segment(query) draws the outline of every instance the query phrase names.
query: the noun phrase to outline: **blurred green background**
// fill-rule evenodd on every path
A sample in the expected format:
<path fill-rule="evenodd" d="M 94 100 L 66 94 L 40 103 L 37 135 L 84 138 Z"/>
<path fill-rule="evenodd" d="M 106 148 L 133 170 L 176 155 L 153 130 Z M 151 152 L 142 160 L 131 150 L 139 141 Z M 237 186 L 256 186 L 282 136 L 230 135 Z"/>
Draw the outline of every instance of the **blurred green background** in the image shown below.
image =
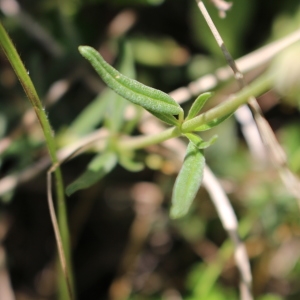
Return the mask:
<path fill-rule="evenodd" d="M 76 49 L 81 45 L 89 45 L 98 49 L 109 63 L 120 66 L 124 42 L 131 48 L 131 63 L 126 69 L 129 75 L 150 86 L 169 92 L 213 71 L 226 63 L 223 56 L 193 0 L 102 0 L 27 1 L 1 0 L 0 5 L 0 17 L 19 52 L 44 104 L 56 135 L 59 148 L 67 146 L 98 128 L 109 123 L 109 113 L 116 107 L 108 107 L 102 104 L 104 85 Z M 206 191 L 201 188 L 189 215 L 181 221 L 169 221 L 168 214 L 172 187 L 178 170 L 171 154 L 155 148 L 148 151 L 139 151 L 134 155 L 137 161 L 146 163 L 146 168 L 137 172 L 129 172 L 119 165 L 100 182 L 85 190 L 79 191 L 67 199 L 70 219 L 77 299 L 123 299 L 118 294 L 127 295 L 124 299 L 141 300 L 155 300 L 199 299 L 212 300 L 239 299 L 238 292 L 239 275 L 232 256 L 232 247 Z M 34 177 L 31 173 L 47 156 L 43 138 L 20 85 L 2 51 L 0 57 L 0 194 L 0 245 L 6 252 L 6 265 L 16 299 L 56 299 L 55 279 L 55 243 L 47 206 L 45 165 Z M 272 166 L 259 164 L 250 154 L 238 125 L 232 117 L 215 130 L 219 137 L 218 142 L 206 151 L 208 164 L 219 178 L 232 203 L 240 223 L 240 231 L 248 250 L 253 274 L 255 298 L 260 300 L 299 299 L 300 295 L 300 233 L 299 208 Z M 277 1 L 233 0 L 233 5 L 225 19 L 220 18 L 214 6 L 207 0 L 207 7 L 229 50 L 236 59 L 273 40 L 280 38 L 300 27 L 300 8 L 298 0 Z M 272 91 L 261 100 L 262 109 L 287 154 L 290 168 L 299 176 L 300 170 L 300 152 L 299 91 L 282 97 Z M 62 166 L 65 183 L 70 184 L 81 174 L 95 153 L 89 151 Z M 157 202 L 148 224 L 137 206 L 138 193 L 153 195 Z M 139 133 L 135 119 L 125 123 L 123 132 Z M 216 87 L 215 92 L 221 94 L 234 89 L 231 82 Z M 10 187 L 9 176 L 20 176 L 16 185 Z M 127 283 L 116 281 L 126 273 Z M 133 260 L 125 262 L 129 252 L 133 254 Z M 134 231 L 135 223 L 140 230 L 140 235 Z M 190 101 L 184 107 L 189 108 Z"/>

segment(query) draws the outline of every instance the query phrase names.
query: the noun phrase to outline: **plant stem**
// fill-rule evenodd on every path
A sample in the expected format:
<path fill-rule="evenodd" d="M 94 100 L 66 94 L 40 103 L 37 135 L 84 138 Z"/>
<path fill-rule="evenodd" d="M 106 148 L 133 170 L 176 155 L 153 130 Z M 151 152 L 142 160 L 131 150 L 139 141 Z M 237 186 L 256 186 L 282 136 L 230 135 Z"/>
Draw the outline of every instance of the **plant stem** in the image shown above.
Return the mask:
<path fill-rule="evenodd" d="M 258 96 L 265 92 L 272 86 L 273 80 L 273 76 L 268 73 L 266 73 L 257 78 L 255 81 L 222 103 L 206 112 L 192 119 L 187 121 L 182 124 L 181 129 L 174 127 L 168 129 L 158 134 L 151 135 L 147 136 L 142 136 L 134 137 L 124 140 L 119 143 L 119 147 L 129 149 L 127 150 L 140 149 L 152 145 L 157 144 L 172 138 L 180 136 L 182 133 L 186 133 L 194 131 L 198 127 L 217 118 L 223 117 L 232 113 L 240 106 L 248 102 L 249 97 L 254 96 Z"/>
<path fill-rule="evenodd" d="M 266 91 L 272 86 L 273 80 L 273 76 L 267 72 L 259 77 L 252 83 L 234 95 L 231 96 L 227 101 L 223 102 L 215 107 L 200 115 L 190 120 L 183 123 L 182 128 L 182 132 L 186 133 L 194 130 L 198 127 L 204 124 L 219 118 L 223 117 L 232 113 L 237 110 L 240 105 L 246 104 L 251 96 L 256 96 L 260 95 Z"/>
<path fill-rule="evenodd" d="M 0 45 L 12 66 L 26 94 L 34 109 L 42 129 L 53 165 L 57 164 L 58 160 L 56 154 L 56 147 L 52 129 L 49 122 L 46 114 L 32 82 L 17 51 L 0 21 Z M 55 169 L 55 185 L 56 189 L 57 203 L 59 226 L 63 244 L 64 252 L 65 252 L 69 271 L 71 270 L 70 265 L 70 247 L 68 226 L 64 192 L 64 187 L 60 168 Z"/>
<path fill-rule="evenodd" d="M 181 135 L 181 133 L 179 129 L 175 127 L 171 127 L 171 128 L 157 134 L 150 135 L 146 136 L 140 136 L 131 138 L 124 140 L 119 143 L 119 147 L 122 149 L 126 149 L 130 150 L 137 149 L 141 149 L 151 145 L 157 144 L 167 140 L 173 138 L 177 137 Z"/>

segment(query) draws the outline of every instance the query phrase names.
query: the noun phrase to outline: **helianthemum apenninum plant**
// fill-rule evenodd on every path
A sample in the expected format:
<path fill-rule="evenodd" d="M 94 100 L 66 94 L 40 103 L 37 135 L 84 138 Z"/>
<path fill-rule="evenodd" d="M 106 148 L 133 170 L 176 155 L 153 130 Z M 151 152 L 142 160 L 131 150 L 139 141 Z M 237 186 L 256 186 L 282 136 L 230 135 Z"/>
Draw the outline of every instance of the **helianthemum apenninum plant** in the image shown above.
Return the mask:
<path fill-rule="evenodd" d="M 186 215 L 201 185 L 205 164 L 204 150 L 215 142 L 217 137 L 213 136 L 209 141 L 202 140 L 198 133 L 213 128 L 231 116 L 236 109 L 247 102 L 250 96 L 260 94 L 269 89 L 272 83 L 272 75 L 268 74 L 263 75 L 241 91 L 223 103 L 203 113 L 199 113 L 212 94 L 208 92 L 198 96 L 185 117 L 182 107 L 172 98 L 168 94 L 144 85 L 122 74 L 123 72 L 132 75 L 131 71 L 121 66 L 122 73 L 118 71 L 108 64 L 96 50 L 88 46 L 80 46 L 79 50 L 82 56 L 87 59 L 110 89 L 102 94 L 111 96 L 112 90 L 121 96 L 117 98 L 109 97 L 109 105 L 103 107 L 102 114 L 107 108 L 114 118 L 107 117 L 105 121 L 109 132 L 106 142 L 105 149 L 101 152 L 88 164 L 87 169 L 82 175 L 67 187 L 66 192 L 69 195 L 80 189 L 86 188 L 98 181 L 115 167 L 119 163 L 127 169 L 133 171 L 141 170 L 141 164 L 133 161 L 132 157 L 135 150 L 139 149 L 181 136 L 187 138 L 188 142 L 184 161 L 174 185 L 170 213 L 170 217 L 174 219 L 182 217 Z M 58 204 L 58 228 L 53 206 L 50 183 L 48 187 L 49 206 L 52 211 L 52 219 L 62 264 L 67 281 L 69 300 L 74 297 L 70 259 L 69 235 L 64 200 L 62 177 L 59 168 L 60 163 L 57 158 L 54 139 L 51 127 L 42 105 L 27 72 L 5 30 L 1 26 L 0 39 L 1 45 L 15 70 L 35 110 L 45 135 L 53 165 L 51 169 L 57 177 L 56 184 Z M 121 116 L 127 103 L 122 97 L 133 103 L 135 108 L 140 107 L 148 111 L 154 116 L 171 127 L 155 135 L 125 138 L 119 137 L 120 132 L 130 134 L 135 124 L 131 125 L 125 130 L 119 130 L 123 125 Z M 60 289 L 61 299 L 66 299 L 66 285 Z M 73 128 L 81 122 L 79 118 Z M 100 115 L 95 116 L 100 119 Z"/>
<path fill-rule="evenodd" d="M 243 89 L 240 93 L 216 107 L 204 113 L 198 115 L 207 100 L 211 97 L 211 93 L 206 93 L 202 94 L 195 100 L 186 117 L 184 116 L 184 112 L 180 105 L 166 93 L 146 86 L 122 74 L 108 64 L 96 50 L 88 46 L 80 46 L 79 50 L 82 56 L 86 58 L 109 87 L 124 98 L 137 105 L 142 107 L 159 119 L 172 127 L 156 135 L 133 138 L 130 140 L 121 140 L 115 144 L 114 152 L 119 152 L 143 148 L 149 145 L 156 144 L 171 138 L 183 136 L 189 140 L 184 161 L 174 185 L 172 197 L 172 205 L 170 211 L 170 217 L 176 219 L 186 215 L 201 185 L 205 163 L 204 150 L 215 142 L 217 137 L 213 136 L 209 141 L 203 141 L 197 132 L 208 130 L 218 125 L 232 115 L 233 112 L 241 105 L 247 102 L 250 95 L 257 95 L 268 89 L 271 83 L 272 79 L 270 75 L 264 75 L 247 88 Z M 113 168 L 117 161 L 117 155 L 114 155 L 110 147 L 110 154 L 106 153 L 107 157 L 100 156 L 97 160 L 92 162 L 88 167 L 92 170 L 95 163 L 97 169 L 106 170 L 105 173 Z M 67 189 L 68 194 L 94 183 L 94 179 L 90 178 L 85 172 L 84 177 L 79 178 L 76 182 L 70 185 Z"/>
<path fill-rule="evenodd" d="M 134 79 L 132 61 L 125 50 L 120 54 L 121 59 L 116 69 L 109 65 L 96 50 L 88 46 L 80 46 L 79 51 L 83 57 L 87 59 L 109 88 L 102 92 L 98 100 L 94 102 L 69 126 L 68 130 L 78 136 L 82 136 L 94 129 L 102 122 L 104 131 L 108 134 L 103 139 L 103 146 L 87 166 L 86 171 L 66 188 L 67 195 L 88 187 L 99 181 L 118 164 L 130 171 L 139 171 L 143 167 L 142 163 L 134 160 L 136 150 L 145 148 L 151 145 L 158 144 L 172 138 L 183 137 L 187 142 L 185 157 L 173 188 L 170 215 L 172 219 L 182 218 L 187 214 L 193 202 L 202 183 L 205 165 L 205 149 L 212 145 L 218 137 L 214 136 L 206 142 L 198 135 L 203 131 L 209 130 L 220 124 L 227 119 L 242 105 L 246 104 L 251 96 L 257 96 L 270 89 L 274 80 L 274 72 L 267 72 L 255 80 L 249 85 L 217 106 L 205 112 L 201 110 L 214 93 L 208 92 L 199 95 L 195 100 L 186 114 L 181 106 L 169 95 L 161 91 L 144 85 Z M 59 230 L 57 227 L 51 193 L 51 184 L 48 184 L 49 205 L 52 209 L 53 224 L 57 237 L 57 242 L 68 287 L 69 300 L 73 298 L 72 269 L 70 263 L 69 231 L 68 230 L 62 178 L 57 157 L 54 136 L 48 118 L 25 68 L 4 29 L 0 25 L 0 43 L 14 68 L 36 112 L 44 132 L 53 165 L 50 172 L 55 171 L 56 180 L 57 204 Z M 156 134 L 145 136 L 130 136 L 133 130 L 139 121 L 143 108 L 155 117 L 169 126 L 169 128 Z M 124 120 L 125 108 L 130 105 L 136 110 L 137 118 L 126 122 Z M 232 227 L 229 227 L 230 233 L 234 241 L 239 240 L 232 233 Z M 63 287 L 61 291 L 61 299 L 67 299 L 63 292 L 67 288 Z M 96 110 L 93 105 L 101 103 Z"/>

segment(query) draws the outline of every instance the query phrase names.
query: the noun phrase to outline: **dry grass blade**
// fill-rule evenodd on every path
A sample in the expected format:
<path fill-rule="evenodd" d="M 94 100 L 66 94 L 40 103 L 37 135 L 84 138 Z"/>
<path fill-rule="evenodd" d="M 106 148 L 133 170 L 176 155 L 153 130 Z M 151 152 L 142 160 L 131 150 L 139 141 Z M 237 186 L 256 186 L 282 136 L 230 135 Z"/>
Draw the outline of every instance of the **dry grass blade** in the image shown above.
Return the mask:
<path fill-rule="evenodd" d="M 236 60 L 236 63 L 241 73 L 245 73 L 265 65 L 279 53 L 296 42 L 300 40 L 300 29 L 299 29 L 281 39 L 280 39 L 258 49 Z M 192 82 L 188 86 L 179 88 L 171 92 L 170 91 L 170 96 L 174 99 L 179 103 L 183 103 L 189 100 L 192 96 L 197 96 L 202 93 L 213 89 L 216 85 L 229 79 L 232 77 L 232 70 L 227 66 L 220 68 L 216 70 L 214 74 L 207 74 Z"/>
<path fill-rule="evenodd" d="M 76 67 L 72 71 L 67 77 L 58 80 L 52 83 L 44 97 L 44 102 L 48 110 L 53 105 L 62 98 L 70 89 L 76 81 L 76 80 L 80 79 L 83 81 L 89 80 L 90 83 L 92 81 L 89 75 L 84 69 Z M 35 112 L 33 108 L 28 108 L 24 113 L 20 123 L 10 132 L 7 136 L 0 140 L 0 155 L 6 151 L 16 139 L 20 137 L 26 131 L 29 133 L 31 129 L 35 126 L 36 122 Z M 93 89 L 98 91 L 100 88 L 93 88 Z"/>
<path fill-rule="evenodd" d="M 199 8 L 213 35 L 218 45 L 222 51 L 228 64 L 234 73 L 234 76 L 240 85 L 241 89 L 243 86 L 244 88 L 243 75 L 239 70 L 235 62 L 230 53 L 227 49 L 224 42 L 212 20 L 202 0 L 196 0 L 197 3 Z"/>
<path fill-rule="evenodd" d="M 48 170 L 47 175 L 47 193 L 48 205 L 50 213 L 51 220 L 53 227 L 60 260 L 64 276 L 66 281 L 69 294 L 71 300 L 73 300 L 74 296 L 72 290 L 72 284 L 70 276 L 70 270 L 68 270 L 67 264 L 66 255 L 65 255 L 58 223 L 53 202 L 52 191 L 52 174 L 60 165 L 74 157 L 88 147 L 94 144 L 96 140 L 92 140 L 88 142 L 88 141 L 74 149 L 65 156 L 59 163 L 55 164 Z"/>
<path fill-rule="evenodd" d="M 206 178 L 210 177 L 206 182 L 206 187 L 212 198 L 224 227 L 227 231 L 235 247 L 235 259 L 241 275 L 240 288 L 240 295 L 242 300 L 249 300 L 253 299 L 252 290 L 252 279 L 250 265 L 247 256 L 246 250 L 239 237 L 238 230 L 237 220 L 231 205 L 229 201 L 218 182 L 211 171 L 207 167 L 206 172 Z M 234 76 L 242 89 L 245 86 L 242 73 L 238 69 L 237 65 L 227 49 L 219 33 L 205 7 L 203 2 L 200 0 L 196 0 L 197 4 L 216 40 L 223 53 L 228 64 L 234 73 Z"/>
<path fill-rule="evenodd" d="M 262 140 L 270 153 L 271 160 L 275 166 L 279 171 L 281 178 L 287 189 L 292 195 L 296 197 L 299 206 L 300 208 L 300 184 L 299 180 L 290 170 L 287 165 L 286 156 L 284 151 L 281 146 L 276 139 L 275 135 L 268 123 L 262 115 L 261 110 L 257 101 L 254 97 L 250 97 L 249 101 L 249 105 L 253 113 L 254 117 L 256 123 L 261 136 Z M 224 55 L 226 59 L 228 64 L 234 73 L 234 76 L 242 89 L 245 85 L 243 74 L 239 70 L 234 60 L 229 52 L 226 47 L 223 40 L 220 35 L 212 20 L 205 7 L 203 2 L 200 0 L 196 0 L 197 4 L 216 40 Z"/>
<path fill-rule="evenodd" d="M 54 165 L 48 170 L 47 175 L 47 197 L 51 220 L 54 231 L 57 246 L 60 260 L 62 269 L 66 282 L 69 295 L 69 298 L 72 300 L 74 299 L 71 282 L 70 276 L 70 272 L 67 267 L 67 262 L 63 247 L 62 240 L 56 215 L 52 196 L 52 174 L 59 166 L 59 164 L 55 164 L 57 165 Z"/>
<path fill-rule="evenodd" d="M 17 187 L 20 184 L 26 182 L 30 180 L 36 176 L 48 167 L 51 163 L 50 157 L 43 157 L 36 163 L 24 170 L 14 175 L 10 175 L 3 177 L 0 181 L 0 196 L 1 196 Z M 59 161 L 66 161 L 70 156 L 74 157 L 74 156 L 79 154 L 87 147 L 92 145 L 96 145 L 99 151 L 104 148 L 106 139 L 108 135 L 108 131 L 104 129 L 100 129 L 82 138 L 69 146 L 63 148 L 57 152 L 57 154 Z"/>
<path fill-rule="evenodd" d="M 215 206 L 221 221 L 224 228 L 227 232 L 234 245 L 234 255 L 237 266 L 241 275 L 240 289 L 241 293 L 241 300 L 249 300 L 254 299 L 251 292 L 252 278 L 249 261 L 246 249 L 239 236 L 238 231 L 238 222 L 236 216 L 229 200 L 219 182 L 207 165 L 204 172 L 203 186 L 204 185 L 210 196 L 212 201 Z"/>
<path fill-rule="evenodd" d="M 239 123 L 241 127 L 241 130 L 246 141 L 253 158 L 257 160 L 260 164 L 264 165 L 267 159 L 266 154 L 266 150 L 261 138 L 260 133 L 257 126 L 255 122 L 251 111 L 248 106 L 244 105 L 239 108 L 234 114 L 235 118 Z"/>
<path fill-rule="evenodd" d="M 10 223 L 11 223 L 8 217 L 2 214 L 0 218 L 0 299 L 11 300 L 15 300 L 16 298 L 11 284 L 9 272 L 7 268 L 7 256 L 5 248 L 3 244 L 4 238 L 5 240 L 6 235 L 10 228 Z"/>
<path fill-rule="evenodd" d="M 254 114 L 255 120 L 260 132 L 263 141 L 267 149 L 268 153 L 270 153 L 270 158 L 273 163 L 275 167 L 278 171 L 281 178 L 288 191 L 294 196 L 300 209 L 300 182 L 298 177 L 292 172 L 288 166 L 287 159 L 286 155 L 280 144 L 278 143 L 276 138 L 274 134 L 266 120 L 259 114 Z"/>
<path fill-rule="evenodd" d="M 78 153 L 84 148 L 86 148 L 90 144 L 85 144 L 76 149 L 62 160 L 58 163 L 51 166 L 47 173 L 47 193 L 48 205 L 52 224 L 54 231 L 59 257 L 61 264 L 62 270 L 65 278 L 70 299 L 73 300 L 74 296 L 72 290 L 72 284 L 70 275 L 70 271 L 68 267 L 67 261 L 63 246 L 62 240 L 58 223 L 53 202 L 52 191 L 52 173 L 65 162 L 73 157 Z"/>
<path fill-rule="evenodd" d="M 250 265 L 246 249 L 238 233 L 238 222 L 231 204 L 227 196 L 219 182 L 210 169 L 206 166 L 204 170 L 203 186 L 205 187 L 209 194 L 216 209 L 224 228 L 227 232 L 234 245 L 234 253 L 235 261 L 241 275 L 240 289 L 241 299 L 244 300 L 252 300 L 253 298 L 251 291 L 252 277 L 250 269 Z M 181 139 L 173 139 L 161 143 L 175 155 L 174 160 L 181 163 L 184 157 L 186 145 Z M 161 130 L 162 130 L 162 125 L 152 118 L 147 119 L 149 120 L 145 120 L 140 129 L 144 134 L 152 134 Z M 180 163 L 177 165 L 175 161 L 175 164 L 179 170 L 180 167 Z"/>

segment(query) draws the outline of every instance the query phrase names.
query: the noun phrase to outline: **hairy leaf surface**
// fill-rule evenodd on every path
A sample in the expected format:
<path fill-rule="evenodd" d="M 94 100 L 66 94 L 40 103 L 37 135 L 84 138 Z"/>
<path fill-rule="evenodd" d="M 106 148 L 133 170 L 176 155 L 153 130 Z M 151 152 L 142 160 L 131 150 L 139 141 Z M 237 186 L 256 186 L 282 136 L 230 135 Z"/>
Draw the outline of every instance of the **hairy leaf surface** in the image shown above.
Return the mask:
<path fill-rule="evenodd" d="M 206 93 L 202 93 L 204 94 L 199 95 L 192 105 L 190 109 L 186 118 L 186 120 L 189 120 L 197 116 L 197 115 L 203 107 L 207 101 L 212 95 L 212 93 L 208 92 Z"/>
<path fill-rule="evenodd" d="M 178 103 L 168 95 L 163 92 L 144 85 L 137 81 L 123 75 L 107 63 L 96 50 L 88 46 L 80 46 L 79 49 L 80 53 L 88 60 L 107 85 L 117 93 L 121 95 L 121 96 L 135 104 L 139 105 L 151 112 L 174 115 L 177 115 L 182 112 L 182 109 Z"/>
<path fill-rule="evenodd" d="M 201 184 L 202 180 L 205 163 L 205 159 L 203 154 L 203 150 L 199 150 L 191 141 L 187 148 L 186 155 L 181 169 L 177 177 L 173 190 L 171 211 L 170 212 L 170 217 L 174 219 L 182 217 L 186 215 L 194 199 Z"/>

